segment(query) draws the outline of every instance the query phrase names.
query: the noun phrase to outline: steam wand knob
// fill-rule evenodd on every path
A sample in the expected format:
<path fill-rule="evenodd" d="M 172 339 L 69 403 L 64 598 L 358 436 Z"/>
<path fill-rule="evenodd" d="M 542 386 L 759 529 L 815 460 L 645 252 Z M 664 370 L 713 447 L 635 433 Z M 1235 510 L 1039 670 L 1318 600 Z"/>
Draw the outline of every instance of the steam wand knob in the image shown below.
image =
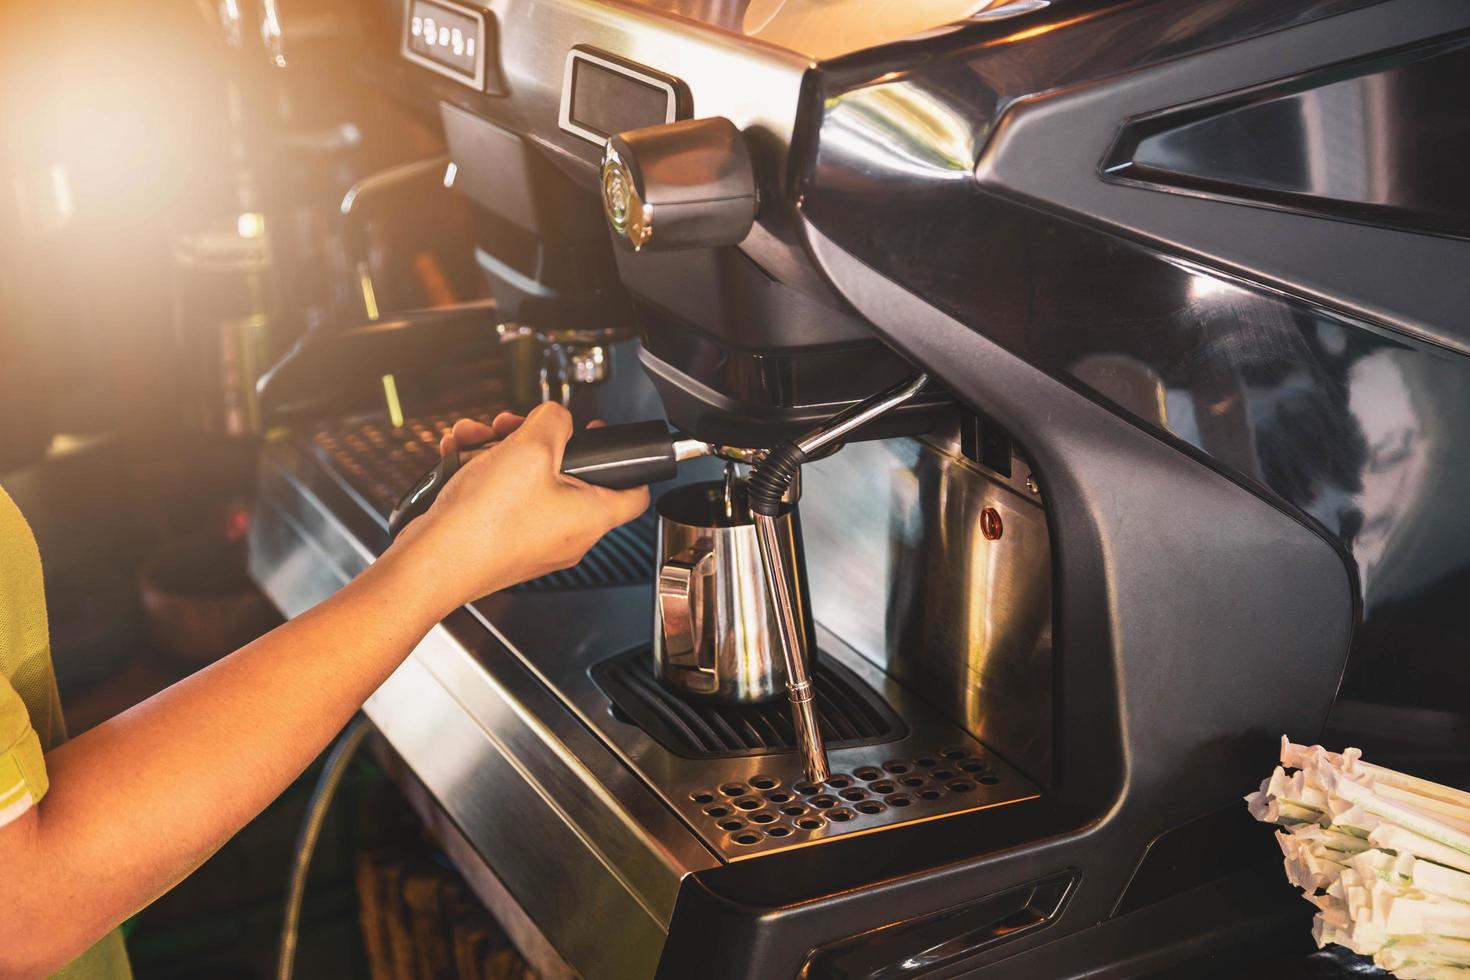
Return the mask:
<path fill-rule="evenodd" d="M 663 421 L 654 420 L 585 429 L 572 436 L 564 450 L 561 471 L 589 483 L 612 489 L 628 489 L 673 479 L 677 474 L 677 464 L 685 460 L 715 454 L 730 455 L 741 451 L 692 439 L 676 438 Z M 427 511 L 444 487 L 466 461 L 486 450 L 487 446 L 447 453 L 405 492 L 390 514 L 388 524 L 390 535 L 395 538 L 412 521 Z"/>

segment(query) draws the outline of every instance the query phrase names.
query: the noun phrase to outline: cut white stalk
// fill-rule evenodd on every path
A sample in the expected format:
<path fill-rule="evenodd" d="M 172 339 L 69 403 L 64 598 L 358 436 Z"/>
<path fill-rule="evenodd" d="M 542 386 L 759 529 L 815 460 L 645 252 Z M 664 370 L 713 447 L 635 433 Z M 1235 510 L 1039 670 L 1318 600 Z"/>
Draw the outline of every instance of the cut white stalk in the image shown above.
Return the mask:
<path fill-rule="evenodd" d="M 1253 817 L 1277 824 L 1285 874 L 1317 909 L 1312 932 L 1318 944 L 1337 943 L 1366 956 L 1404 980 L 1438 977 L 1448 980 L 1470 980 L 1470 793 L 1364 762 L 1357 748 L 1331 754 L 1320 746 L 1299 746 L 1282 738 L 1281 764 L 1246 800 Z"/>
<path fill-rule="evenodd" d="M 1368 812 L 1470 856 L 1470 836 L 1416 811 L 1385 799 L 1360 784 L 1331 772 L 1320 772 L 1323 788 L 1331 795 L 1340 797 L 1349 804 L 1355 804 Z"/>
<path fill-rule="evenodd" d="M 1397 852 L 1405 852 L 1470 874 L 1470 856 L 1452 848 L 1402 827 L 1384 823 L 1370 834 L 1369 840 L 1376 847 Z"/>

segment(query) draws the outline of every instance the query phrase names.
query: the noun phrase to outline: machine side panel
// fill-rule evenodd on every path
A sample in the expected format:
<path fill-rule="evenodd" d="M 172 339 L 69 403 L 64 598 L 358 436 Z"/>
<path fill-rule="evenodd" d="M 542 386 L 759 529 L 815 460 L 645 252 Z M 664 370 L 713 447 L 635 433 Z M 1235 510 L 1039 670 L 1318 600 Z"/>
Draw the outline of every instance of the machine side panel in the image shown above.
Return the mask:
<path fill-rule="evenodd" d="M 1453 208 L 1427 227 L 1418 205 L 1430 191 L 1410 184 L 1434 176 L 1423 148 L 1463 140 L 1465 92 L 1420 83 L 1460 56 L 1470 8 L 1437 0 L 1407 0 L 1346 10 L 1310 3 L 1290 5 L 1301 21 L 1226 45 L 1204 28 L 1249 4 L 1120 4 L 1069 19 L 1060 10 L 1017 19 L 1009 33 L 953 48 L 903 72 L 880 62 L 833 66 L 807 104 L 819 136 L 800 175 L 803 213 L 821 232 L 865 265 L 1042 370 L 1300 517 L 1337 545 L 1354 579 L 1360 626 L 1333 725 L 1383 754 L 1411 712 L 1440 719 L 1462 712 L 1470 674 L 1462 658 L 1465 612 L 1455 598 L 1470 586 L 1470 472 L 1459 449 L 1470 437 L 1470 346 L 1462 311 L 1470 304 L 1470 244 L 1455 232 Z M 1261 96 L 1290 91 L 1302 129 L 1294 143 L 1236 143 L 1229 181 L 1181 188 L 1117 167 L 1126 136 L 1162 118 L 1177 126 L 1181 111 L 1207 115 Z M 1309 201 L 1243 188 L 1239 174 L 1277 152 L 1301 154 L 1316 172 Z M 1360 702 L 1393 706 L 1372 729 L 1360 725 Z M 1153 65 L 1147 47 L 1163 36 L 1170 59 Z M 851 146 L 887 146 L 887 152 L 857 155 Z M 1345 139 L 1356 152 L 1327 152 Z"/>
<path fill-rule="evenodd" d="M 846 938 L 854 923 L 908 921 L 1075 868 L 1085 870 L 1056 924 L 976 954 L 972 967 L 1015 958 L 1059 935 L 1108 920 L 1151 841 L 1167 831 L 1229 804 L 1258 780 L 1282 732 L 1310 741 L 1321 731 L 1348 648 L 1353 622 L 1352 582 L 1335 548 L 1314 529 L 1101 407 L 887 281 L 809 228 L 814 252 L 837 284 L 892 343 L 943 380 L 950 390 L 1007 426 L 1030 451 L 1048 504 L 1056 584 L 1055 692 L 1058 720 L 1054 783 L 1033 813 L 1007 807 L 985 822 L 931 828 L 923 838 L 892 835 L 883 848 L 934 861 L 925 875 L 871 880 L 885 856 L 864 851 L 861 839 L 781 869 L 775 859 L 757 875 L 735 865 L 700 873 L 685 881 L 670 936 L 678 935 L 702 916 L 721 921 L 743 907 L 773 909 L 705 960 L 730 964 L 718 976 L 740 976 L 750 949 L 794 973 L 809 948 Z M 1203 862 L 1197 875 L 1182 875 L 1173 883 L 1178 895 L 1242 868 Z M 660 969 L 676 977 L 693 950 L 671 942 Z M 1074 823 L 1059 826 L 1043 807 L 1065 807 Z M 1012 976 L 1047 975 L 1008 964 Z M 861 869 L 865 887 L 846 887 Z M 1145 911 L 1167 915 L 1171 901 Z"/>

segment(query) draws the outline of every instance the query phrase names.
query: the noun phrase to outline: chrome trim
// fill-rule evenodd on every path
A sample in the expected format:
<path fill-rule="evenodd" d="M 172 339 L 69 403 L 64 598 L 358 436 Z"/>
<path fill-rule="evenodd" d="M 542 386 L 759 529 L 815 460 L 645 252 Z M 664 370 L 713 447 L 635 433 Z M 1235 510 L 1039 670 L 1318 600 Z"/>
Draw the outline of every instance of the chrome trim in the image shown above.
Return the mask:
<path fill-rule="evenodd" d="M 831 774 L 827 753 L 813 706 L 815 696 L 808 670 L 809 652 L 806 648 L 805 635 L 798 618 L 793 582 L 796 572 L 787 552 L 783 549 L 776 517 L 756 512 L 754 516 L 762 568 L 767 591 L 772 598 L 777 624 L 777 633 L 786 670 L 786 685 L 803 772 L 808 780 L 817 783 L 825 782 Z"/>
<path fill-rule="evenodd" d="M 436 171 L 444 171 L 453 164 L 448 154 L 441 154 L 388 167 L 363 177 L 352 185 L 344 195 L 339 205 L 340 214 L 344 217 L 350 217 L 363 198 L 375 196 L 379 193 Z"/>
<path fill-rule="evenodd" d="M 929 380 L 928 374 L 921 374 L 868 398 L 821 424 L 800 438 L 797 444 L 803 454 L 810 456 L 891 410 L 901 405 L 920 392 Z"/>
<path fill-rule="evenodd" d="M 608 70 L 665 92 L 667 100 L 665 123 L 673 122 L 677 118 L 678 94 L 674 86 L 665 80 L 639 72 L 623 64 L 598 55 L 585 48 L 578 46 L 568 51 L 564 66 L 558 120 L 558 124 L 561 129 L 601 147 L 605 145 L 609 137 L 616 134 L 602 134 L 579 125 L 572 120 L 572 91 L 576 61 L 586 61 Z"/>
<path fill-rule="evenodd" d="M 1036 781 L 1045 785 L 1051 776 L 1053 727 L 1052 658 L 1052 546 L 1046 514 L 1037 496 L 1027 492 L 1019 470 L 1008 482 L 974 465 L 957 453 L 922 441 L 907 439 L 852 443 L 841 452 L 802 467 L 807 489 L 802 525 L 812 603 L 820 620 L 866 659 L 924 696 L 935 708 Z M 995 510 L 1004 529 L 999 539 L 986 538 L 983 526 L 985 510 Z"/>
<path fill-rule="evenodd" d="M 615 234 L 630 244 L 635 252 L 640 251 L 654 233 L 654 207 L 641 199 L 632 175 L 610 141 L 606 147 L 600 175 L 599 197 L 606 222 Z M 618 191 L 622 193 L 621 213 L 612 196 Z"/>
<path fill-rule="evenodd" d="M 808 672 L 811 652 L 806 649 L 806 636 L 799 619 L 794 597 L 799 585 L 805 585 L 799 557 L 781 546 L 776 516 L 756 510 L 754 517 L 764 578 L 776 615 L 776 625 L 785 666 L 792 722 L 806 778 L 815 784 L 827 781 L 831 773 L 814 703 L 816 695 Z M 913 397 L 928 383 L 928 376 L 923 374 L 871 396 L 812 429 L 796 443 L 803 455 L 811 455 Z M 784 489 L 789 491 L 796 476 L 795 470 L 786 477 Z"/>

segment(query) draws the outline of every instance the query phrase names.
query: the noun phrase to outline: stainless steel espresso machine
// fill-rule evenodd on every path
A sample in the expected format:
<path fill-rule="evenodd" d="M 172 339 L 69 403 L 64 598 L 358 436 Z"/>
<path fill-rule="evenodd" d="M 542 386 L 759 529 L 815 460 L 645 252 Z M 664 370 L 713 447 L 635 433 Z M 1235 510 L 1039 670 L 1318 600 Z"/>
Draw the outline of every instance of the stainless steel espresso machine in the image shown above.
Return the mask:
<path fill-rule="evenodd" d="M 962 3 L 363 0 L 358 83 L 442 132 L 455 190 L 473 213 L 474 257 L 493 299 L 314 332 L 264 379 L 260 401 L 279 426 L 264 453 L 251 568 L 287 613 L 318 602 L 363 567 L 454 472 L 436 458 L 437 428 L 453 418 L 524 406 L 506 338 L 579 338 L 576 368 L 529 388 L 615 425 L 575 437 L 567 467 L 588 480 L 655 480 L 656 510 L 605 539 L 577 568 L 482 599 L 442 622 L 366 706 L 424 820 L 545 976 L 858 977 L 1140 975 L 1276 922 L 1282 887 L 1272 845 L 1240 806 L 1279 739 L 1348 741 L 1430 772 L 1465 728 L 1464 589 L 1470 582 L 1470 469 L 1456 451 L 1470 431 L 1469 195 L 1442 163 L 1467 150 L 1470 9 L 1448 0 L 1004 0 Z M 362 393 L 390 373 L 412 400 L 398 420 Z"/>

